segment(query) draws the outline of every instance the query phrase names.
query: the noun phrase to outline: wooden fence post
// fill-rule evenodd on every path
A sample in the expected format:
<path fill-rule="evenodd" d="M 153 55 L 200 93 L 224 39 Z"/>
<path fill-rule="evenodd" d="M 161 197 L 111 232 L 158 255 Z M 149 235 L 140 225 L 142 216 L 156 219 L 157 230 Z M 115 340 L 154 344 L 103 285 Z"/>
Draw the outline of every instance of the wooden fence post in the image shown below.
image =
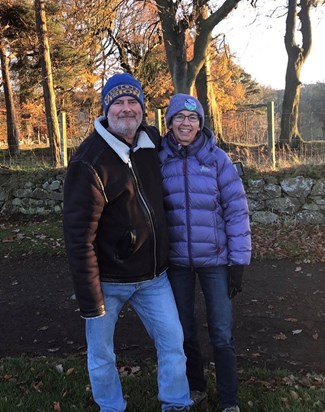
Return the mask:
<path fill-rule="evenodd" d="M 66 126 L 66 113 L 65 111 L 61 111 L 59 117 L 60 130 L 61 144 L 61 166 L 66 167 L 68 162 L 67 159 L 67 145 Z"/>
<path fill-rule="evenodd" d="M 275 143 L 274 122 L 274 103 L 275 102 L 271 101 L 267 103 L 267 110 L 268 130 L 268 149 L 271 159 L 273 169 L 275 169 L 276 165 L 275 152 Z"/>
<path fill-rule="evenodd" d="M 155 114 L 155 124 L 158 129 L 160 134 L 162 135 L 163 128 L 162 125 L 162 110 L 160 109 L 156 109 Z"/>

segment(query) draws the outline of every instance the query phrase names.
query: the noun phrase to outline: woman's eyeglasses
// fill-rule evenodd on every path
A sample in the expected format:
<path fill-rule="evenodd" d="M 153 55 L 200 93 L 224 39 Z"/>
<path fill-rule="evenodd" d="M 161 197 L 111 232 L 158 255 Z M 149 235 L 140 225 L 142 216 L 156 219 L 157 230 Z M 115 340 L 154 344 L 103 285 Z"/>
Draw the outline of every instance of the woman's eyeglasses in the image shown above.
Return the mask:
<path fill-rule="evenodd" d="M 183 122 L 186 118 L 188 119 L 190 123 L 195 123 L 199 121 L 199 116 L 196 114 L 185 115 L 183 114 L 176 114 L 173 118 L 174 121 L 178 123 L 179 123 Z"/>

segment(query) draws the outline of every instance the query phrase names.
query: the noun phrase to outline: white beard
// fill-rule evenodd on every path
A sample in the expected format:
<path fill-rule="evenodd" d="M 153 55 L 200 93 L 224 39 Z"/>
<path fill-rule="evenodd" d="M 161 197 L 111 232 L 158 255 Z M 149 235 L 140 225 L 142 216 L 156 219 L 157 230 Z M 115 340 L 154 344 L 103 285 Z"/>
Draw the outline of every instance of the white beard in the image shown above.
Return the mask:
<path fill-rule="evenodd" d="M 127 140 L 135 138 L 136 132 L 141 123 L 141 119 L 139 122 L 135 117 L 132 117 L 128 118 L 126 122 L 125 119 L 116 119 L 116 117 L 111 116 L 108 112 L 107 116 L 109 128 L 111 131 L 119 136 L 123 137 Z"/>

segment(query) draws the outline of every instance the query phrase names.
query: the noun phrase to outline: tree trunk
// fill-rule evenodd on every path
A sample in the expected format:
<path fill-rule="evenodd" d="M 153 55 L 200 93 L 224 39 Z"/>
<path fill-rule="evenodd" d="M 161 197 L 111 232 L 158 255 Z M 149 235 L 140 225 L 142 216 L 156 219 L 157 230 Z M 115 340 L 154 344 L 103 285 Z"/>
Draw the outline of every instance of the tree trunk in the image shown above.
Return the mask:
<path fill-rule="evenodd" d="M 217 140 L 222 139 L 222 126 L 221 115 L 219 107 L 214 91 L 211 79 L 210 68 L 210 63 L 208 59 L 206 59 L 206 63 L 202 68 L 196 78 L 196 86 L 197 94 L 198 98 L 202 104 L 204 110 L 205 116 L 205 126 L 209 128 L 214 131 Z"/>
<path fill-rule="evenodd" d="M 172 77 L 175 93 L 187 93 L 192 94 L 197 76 L 205 62 L 207 50 L 211 40 L 211 33 L 215 26 L 228 16 L 231 11 L 235 9 L 238 4 L 241 0 L 225 0 L 217 10 L 210 14 L 206 2 L 193 2 L 195 6 L 191 14 L 185 18 L 176 21 L 175 16 L 179 2 L 175 2 L 168 0 L 156 0 L 160 21 L 162 26 L 163 36 L 167 59 L 170 72 Z M 193 26 L 193 21 L 195 27 L 194 50 L 193 57 L 188 62 L 187 57 L 186 32 Z M 190 20 L 192 23 L 188 24 Z"/>
<path fill-rule="evenodd" d="M 204 110 L 206 119 L 206 126 L 214 131 L 216 138 L 222 134 L 221 117 L 220 111 L 214 91 L 213 86 L 211 79 L 211 65 L 208 51 L 206 51 L 204 64 L 196 77 L 195 85 L 196 85 L 197 94 L 203 105 Z M 202 7 L 201 11 L 203 19 L 207 19 L 209 16 L 209 12 L 207 7 Z"/>
<path fill-rule="evenodd" d="M 299 107 L 301 88 L 300 75 L 302 67 L 311 50 L 312 39 L 310 17 L 311 0 L 300 0 L 300 12 L 297 14 L 297 0 L 289 0 L 288 5 L 288 12 L 286 22 L 285 45 L 288 56 L 288 61 L 286 73 L 286 81 L 282 109 L 281 124 L 280 145 L 288 145 L 301 140 L 298 124 L 299 114 Z M 298 46 L 295 39 L 296 29 L 297 15 L 301 24 L 300 30 L 302 35 L 302 47 Z"/>
<path fill-rule="evenodd" d="M 42 70 L 43 88 L 48 134 L 52 155 L 53 167 L 61 167 L 60 148 L 60 132 L 55 99 L 55 95 L 53 83 L 52 71 L 50 54 L 49 43 L 47 35 L 46 17 L 45 8 L 45 0 L 35 0 L 35 9 L 36 23 L 39 41 L 39 47 L 40 59 Z"/>
<path fill-rule="evenodd" d="M 4 89 L 5 102 L 6 108 L 7 135 L 8 150 L 10 155 L 11 156 L 19 154 L 19 130 L 18 130 L 16 113 L 12 89 L 10 80 L 9 71 L 9 62 L 8 58 L 6 54 L 6 49 L 1 39 L 0 42 L 0 57 L 1 63 L 2 81 Z"/>

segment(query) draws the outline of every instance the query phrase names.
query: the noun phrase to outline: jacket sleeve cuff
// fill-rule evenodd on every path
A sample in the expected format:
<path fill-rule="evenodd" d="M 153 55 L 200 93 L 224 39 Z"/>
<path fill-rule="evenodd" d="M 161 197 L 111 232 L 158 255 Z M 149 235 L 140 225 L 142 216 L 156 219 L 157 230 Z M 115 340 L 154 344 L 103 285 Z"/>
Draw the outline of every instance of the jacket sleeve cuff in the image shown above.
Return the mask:
<path fill-rule="evenodd" d="M 105 307 L 106 306 L 102 305 L 100 307 L 93 311 L 87 311 L 87 312 L 80 310 L 80 316 L 84 319 L 97 318 L 105 315 L 106 313 Z"/>

